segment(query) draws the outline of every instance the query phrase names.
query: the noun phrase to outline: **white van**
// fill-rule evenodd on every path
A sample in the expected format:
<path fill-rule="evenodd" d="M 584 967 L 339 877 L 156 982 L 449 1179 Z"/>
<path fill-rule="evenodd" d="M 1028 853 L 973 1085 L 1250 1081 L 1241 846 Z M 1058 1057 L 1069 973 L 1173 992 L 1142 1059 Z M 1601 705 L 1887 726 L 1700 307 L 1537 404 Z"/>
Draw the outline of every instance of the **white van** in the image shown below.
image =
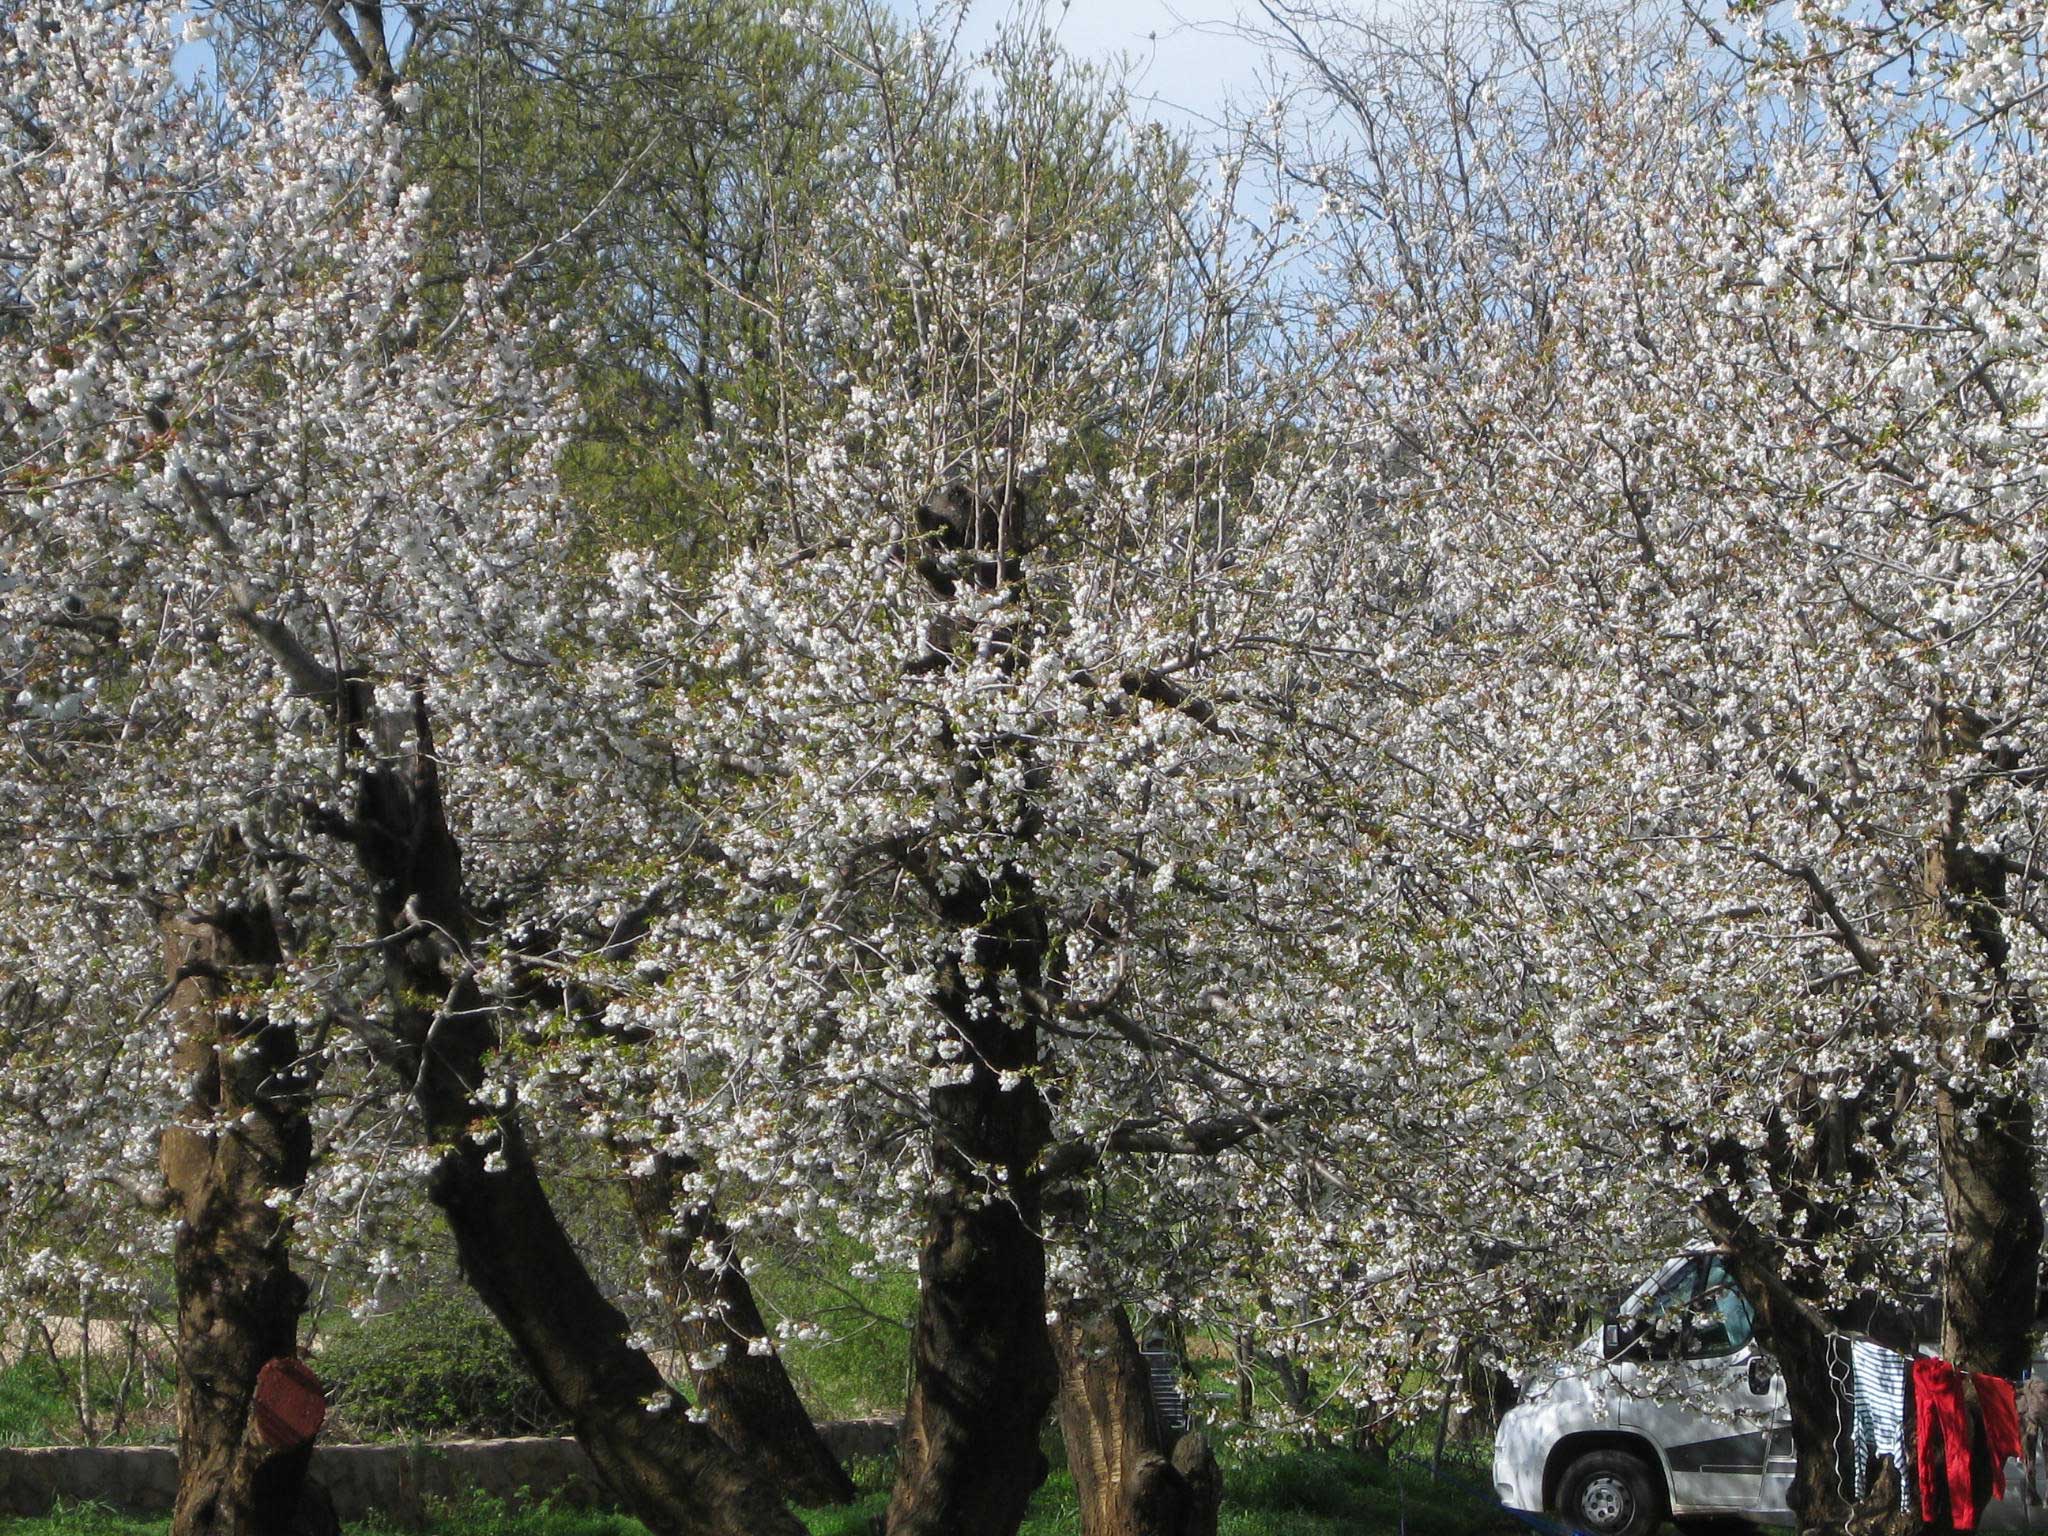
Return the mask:
<path fill-rule="evenodd" d="M 1695 1252 L 1674 1259 L 1630 1295 L 1612 1319 L 1569 1358 L 1524 1382 L 1520 1403 L 1503 1418 L 1496 1439 L 1493 1480 L 1503 1506 L 1526 1513 L 1552 1512 L 1588 1536 L 1645 1536 L 1667 1515 L 1682 1525 L 1731 1520 L 1784 1527 L 1794 1523 L 1786 1501 L 1796 1468 L 1783 1380 L 1754 1342 L 1753 1312 L 1714 1252 Z M 2016 1462 L 2008 1464 L 2006 1496 L 1986 1510 L 1982 1529 L 2026 1528 L 2024 1475 Z"/>

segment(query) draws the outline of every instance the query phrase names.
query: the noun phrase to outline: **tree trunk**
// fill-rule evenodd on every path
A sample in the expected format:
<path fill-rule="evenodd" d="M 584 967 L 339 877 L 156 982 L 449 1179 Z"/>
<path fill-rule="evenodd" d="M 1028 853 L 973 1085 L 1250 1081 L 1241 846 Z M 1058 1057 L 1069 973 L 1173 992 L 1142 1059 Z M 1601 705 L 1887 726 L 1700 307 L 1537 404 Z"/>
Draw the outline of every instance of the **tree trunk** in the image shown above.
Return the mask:
<path fill-rule="evenodd" d="M 1204 1434 L 1192 1430 L 1181 1435 L 1174 1445 L 1171 1461 L 1174 1468 L 1190 1491 L 1194 1501 L 1194 1513 L 1186 1528 L 1186 1536 L 1218 1536 L 1219 1515 L 1223 1500 L 1223 1483 L 1221 1471 L 1209 1442 Z"/>
<path fill-rule="evenodd" d="M 652 1531 L 680 1536 L 800 1536 L 803 1528 L 773 1491 L 708 1429 L 689 1420 L 685 1405 L 643 1351 L 627 1344 L 628 1321 L 594 1283 L 552 1210 L 515 1116 L 500 1114 L 490 1150 L 457 1129 L 429 1179 L 429 1195 L 446 1217 L 466 1277 L 505 1329 L 608 1485 Z"/>
<path fill-rule="evenodd" d="M 1034 1085 L 1003 1088 L 1000 1074 L 1037 1066 L 1036 1018 L 997 984 L 1006 972 L 1018 981 L 1017 997 L 1038 996 L 1046 935 L 1029 882 L 1012 873 L 999 890 L 962 885 L 963 927 L 989 913 L 1004 914 L 975 934 L 981 978 L 970 988 L 956 956 L 947 961 L 934 1000 L 962 1044 L 956 1060 L 970 1064 L 965 1080 L 932 1089 L 934 1187 L 919 1264 L 920 1296 L 912 1343 L 912 1377 L 887 1525 L 890 1536 L 1012 1536 L 1049 1467 L 1038 1438 L 1059 1384 L 1045 1319 L 1046 1271 L 1040 1195 L 1033 1167 L 1050 1139 L 1050 1112 Z"/>
<path fill-rule="evenodd" d="M 768 1332 L 748 1282 L 733 1253 L 730 1235 L 707 1202 L 693 1202 L 678 1211 L 678 1178 L 689 1170 L 667 1153 L 655 1153 L 644 1170 L 629 1174 L 628 1190 L 638 1230 L 659 1256 L 655 1274 L 675 1321 L 679 1344 L 691 1357 L 691 1371 L 698 1407 L 718 1437 L 800 1505 L 850 1504 L 856 1496 L 852 1481 L 825 1443 L 768 1340 Z M 708 1249 L 717 1266 L 708 1270 L 696 1262 L 700 1249 Z M 699 1370 L 696 1360 L 708 1358 L 715 1362 Z"/>
<path fill-rule="evenodd" d="M 174 1062 L 189 1084 L 186 1117 L 161 1133 L 160 1163 L 176 1223 L 173 1250 L 178 1319 L 177 1377 L 178 1487 L 172 1527 L 174 1536 L 272 1536 L 290 1530 L 300 1515 L 311 1446 L 280 1452 L 268 1445 L 252 1423 L 251 1404 L 260 1368 L 274 1357 L 294 1356 L 307 1287 L 289 1266 L 289 1223 L 270 1203 L 272 1196 L 301 1189 L 310 1167 L 312 1139 L 307 1113 L 312 1086 L 300 1062 L 295 1030 L 248 1011 L 240 999 L 282 958 L 267 910 L 232 909 L 201 918 L 171 917 L 161 922 L 175 1033 Z M 235 972 L 253 972 L 238 989 Z"/>
<path fill-rule="evenodd" d="M 658 1536 L 802 1536 L 803 1528 L 775 1493 L 709 1430 L 692 1420 L 644 1351 L 627 1345 L 628 1321 L 593 1281 L 557 1218 L 532 1161 L 516 1104 L 486 1104 L 482 1097 L 486 1064 L 497 1048 L 501 1003 L 481 992 L 470 964 L 471 926 L 464 902 L 460 849 L 447 823 L 425 700 L 415 695 L 410 764 L 383 764 L 360 774 L 355 816 L 318 815 L 320 828 L 350 843 L 375 884 L 377 932 L 383 942 L 394 1037 L 385 1056 L 408 1084 L 429 1138 L 444 1149 L 428 1180 L 428 1193 L 447 1220 L 464 1274 L 502 1325 L 614 1494 Z"/>
<path fill-rule="evenodd" d="M 1842 1460 L 1848 1441 L 1841 1418 L 1848 1406 L 1840 1399 L 1830 1368 L 1831 1330 L 1822 1315 L 1788 1286 L 1771 1245 L 1723 1199 L 1714 1196 L 1702 1204 L 1708 1227 L 1725 1247 L 1727 1266 L 1754 1309 L 1757 1340 L 1770 1354 L 1784 1380 L 1797 1466 L 1787 1500 L 1801 1533 L 1849 1533 L 1853 1536 L 1916 1536 L 1918 1522 L 1899 1508 L 1897 1480 L 1880 1477 L 1858 1503 L 1846 1497 L 1851 1469 Z M 1897 1468 L 1899 1478 L 1909 1475 L 1908 1468 Z"/>
<path fill-rule="evenodd" d="M 2010 974 L 2010 875 L 2004 863 L 1976 848 L 1969 828 L 1970 792 L 1962 783 L 1949 788 L 1944 835 L 1928 851 L 1923 872 L 1929 910 L 1938 929 L 1960 930 L 1982 963 L 1988 999 L 2007 1027 L 1993 1033 L 1973 1015 L 1952 1016 L 1944 998 L 1931 1000 L 1938 1017 L 1949 1017 L 1957 1055 L 1987 1076 L 2018 1084 L 2004 1093 L 1943 1083 L 1935 1094 L 1937 1148 L 1948 1240 L 1945 1258 L 1943 1354 L 1963 1369 L 2016 1377 L 2031 1364 L 2044 1220 L 2035 1185 L 2035 1126 L 2024 1074 L 2040 1023 L 2028 984 Z M 1944 752 L 1984 752 L 1984 722 L 1965 710 L 1939 712 L 1928 728 L 1929 743 Z"/>
<path fill-rule="evenodd" d="M 1961 1368 L 2017 1379 L 2031 1363 L 2044 1217 L 2033 1187 L 2034 1129 L 2032 1105 L 2024 1098 L 1984 1095 L 1972 1101 L 1946 1086 L 1935 1095 L 1937 1142 L 1948 1239 L 1944 1272 L 1943 1356 Z"/>
<path fill-rule="evenodd" d="M 1081 1536 L 1195 1536 L 1215 1529 L 1220 1481 L 1209 1477 L 1198 1490 L 1179 1468 L 1151 1399 L 1149 1374 L 1122 1306 L 1077 1300 L 1061 1312 L 1049 1331 L 1060 1374 L 1059 1409 L 1061 1427 L 1081 1513 Z M 1200 1464 L 1200 1453 L 1191 1449 L 1191 1466 Z M 1186 1435 L 1181 1441 L 1202 1441 L 1199 1435 Z"/>
<path fill-rule="evenodd" d="M 1049 1467 L 1038 1440 L 1058 1380 L 1044 1321 L 1045 1263 L 1035 1215 L 1004 1201 L 983 1199 L 956 1184 L 936 1192 L 919 1261 L 920 1299 L 912 1340 L 912 1382 L 900 1439 L 899 1468 L 886 1522 L 889 1536 L 1013 1536 Z"/>

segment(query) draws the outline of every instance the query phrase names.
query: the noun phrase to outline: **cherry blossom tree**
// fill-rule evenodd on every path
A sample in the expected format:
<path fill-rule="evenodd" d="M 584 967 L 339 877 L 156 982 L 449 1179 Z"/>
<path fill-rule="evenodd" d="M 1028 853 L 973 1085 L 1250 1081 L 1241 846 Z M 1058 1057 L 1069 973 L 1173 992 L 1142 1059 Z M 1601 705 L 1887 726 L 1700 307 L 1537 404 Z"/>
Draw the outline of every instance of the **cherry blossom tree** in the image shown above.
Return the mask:
<path fill-rule="evenodd" d="M 1497 1102 L 1525 1131 L 1524 1165 L 1611 1183 L 1618 1229 L 1686 1204 L 1729 1250 L 1786 1370 L 1802 1453 L 1801 1510 L 1815 1526 L 1845 1519 L 1820 1343 L 1837 1321 L 1884 1329 L 1874 1305 L 1940 1258 L 1948 1354 L 1974 1368 L 2017 1372 L 2029 1357 L 2041 1234 L 2032 1124 L 2035 775 L 2024 747 L 2042 619 L 2032 572 L 2041 530 L 2037 432 L 2038 17 L 1973 6 L 1929 28 L 1791 6 L 1666 36 L 1595 14 L 1516 8 L 1491 15 L 1515 69 L 1476 68 L 1472 52 L 1372 49 L 1330 89 L 1361 110 L 1391 99 L 1348 170 L 1318 172 L 1351 227 L 1339 314 L 1365 386 L 1353 396 L 1362 439 L 1381 452 L 1429 576 L 1399 663 L 1423 701 L 1395 745 L 1434 826 L 1434 856 L 1469 873 L 1484 999 L 1555 1060 L 1573 1089 L 1571 1122 L 1517 1093 Z M 1624 1185 L 1646 1152 L 1669 1179 L 1662 1200 L 1629 1199 Z"/>
<path fill-rule="evenodd" d="M 1332 725 L 1299 718 L 1323 640 L 1314 593 L 1330 505 L 1351 505 L 1342 471 L 1291 446 L 1285 389 L 1259 403 L 1266 231 L 1247 233 L 1229 197 L 1190 203 L 1169 144 L 1129 131 L 1115 111 L 1074 115 L 1049 43 L 1024 32 L 995 52 L 996 88 L 958 120 L 928 111 L 955 65 L 927 38 L 874 70 L 877 181 L 825 212 L 789 249 L 775 335 L 793 380 L 784 416 L 756 425 L 757 537 L 698 599 L 668 728 L 705 857 L 687 892 L 651 918 L 607 1018 L 644 1047 L 644 1068 L 619 1103 L 658 1154 L 673 1133 L 740 1234 L 846 1228 L 887 1261 L 916 1253 L 922 1291 L 892 1531 L 1013 1530 L 1043 1470 L 1037 1436 L 1057 1382 L 1045 1315 L 1075 1296 L 1117 1298 L 1118 1264 L 1142 1235 L 1147 1183 L 1294 1126 L 1306 1134 L 1370 1092 L 1329 1043 L 1356 1033 L 1343 976 L 1380 961 L 1371 930 L 1331 932 L 1325 902 L 1364 906 L 1381 873 L 1341 817 L 1291 809 L 1286 763 Z M 1136 236 L 1105 221 L 1151 197 L 1160 211 Z"/>
<path fill-rule="evenodd" d="M 0 528 L 8 670 L 10 849 L 21 875 L 10 918 L 30 981 L 52 998 L 86 978 L 126 979 L 136 1005 L 99 1012 L 118 985 L 73 1000 L 81 1032 L 130 1019 L 128 1045 L 167 1077 L 162 1029 L 174 1021 L 191 1108 L 162 1138 L 174 1198 L 183 1307 L 180 1529 L 273 1528 L 297 1488 L 245 1424 L 253 1367 L 290 1345 L 302 1296 L 282 1242 L 305 1166 L 309 1083 L 338 1060 L 375 1063 L 355 1079 L 409 1103 L 424 1149 L 412 1166 L 448 1219 L 467 1270 L 622 1495 L 660 1529 L 776 1531 L 795 1523 L 683 1409 L 586 1273 L 546 1204 L 512 1101 L 485 1080 L 519 1000 L 511 978 L 520 923 L 565 928 L 608 898 L 615 856 L 646 851 L 652 769 L 630 745 L 648 690 L 622 631 L 629 605 L 590 599 L 594 574 L 551 468 L 574 410 L 480 280 L 430 313 L 419 292 L 420 196 L 403 182 L 397 126 L 406 92 L 323 92 L 284 74 L 254 93 L 199 93 L 173 76 L 174 7 L 51 3 L 19 9 L 7 24 L 8 188 L 1 205 L 7 521 Z M 80 1088 L 123 1039 L 74 1047 Z"/>

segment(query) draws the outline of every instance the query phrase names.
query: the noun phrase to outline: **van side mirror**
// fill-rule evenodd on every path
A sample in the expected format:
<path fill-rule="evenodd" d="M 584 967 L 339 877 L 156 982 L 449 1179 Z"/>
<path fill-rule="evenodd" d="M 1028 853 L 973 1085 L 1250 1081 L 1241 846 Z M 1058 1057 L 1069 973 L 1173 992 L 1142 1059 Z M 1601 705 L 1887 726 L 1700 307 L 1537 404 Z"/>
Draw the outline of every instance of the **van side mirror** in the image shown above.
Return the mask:
<path fill-rule="evenodd" d="M 1755 1395 L 1763 1396 L 1769 1393 L 1775 1372 L 1773 1363 L 1767 1355 L 1755 1354 L 1750 1357 L 1747 1367 L 1747 1378 L 1749 1389 Z"/>
<path fill-rule="evenodd" d="M 1645 1356 L 1644 1344 L 1646 1331 L 1641 1320 L 1620 1318 L 1610 1315 L 1603 1322 L 1601 1332 L 1601 1350 L 1603 1359 L 1611 1361 L 1627 1355 Z"/>

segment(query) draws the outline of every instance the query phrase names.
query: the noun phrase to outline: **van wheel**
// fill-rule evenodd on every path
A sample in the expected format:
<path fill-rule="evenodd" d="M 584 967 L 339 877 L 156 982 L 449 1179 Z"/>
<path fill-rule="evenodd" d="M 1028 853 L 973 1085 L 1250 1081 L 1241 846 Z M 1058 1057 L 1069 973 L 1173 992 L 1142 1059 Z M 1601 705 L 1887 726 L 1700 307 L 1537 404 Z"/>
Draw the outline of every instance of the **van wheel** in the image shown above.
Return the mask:
<path fill-rule="evenodd" d="M 1656 1478 L 1641 1458 L 1623 1450 L 1601 1449 L 1580 1456 L 1567 1467 L 1560 1484 L 1560 1512 L 1571 1525 L 1590 1536 L 1648 1536 L 1663 1516 Z"/>

